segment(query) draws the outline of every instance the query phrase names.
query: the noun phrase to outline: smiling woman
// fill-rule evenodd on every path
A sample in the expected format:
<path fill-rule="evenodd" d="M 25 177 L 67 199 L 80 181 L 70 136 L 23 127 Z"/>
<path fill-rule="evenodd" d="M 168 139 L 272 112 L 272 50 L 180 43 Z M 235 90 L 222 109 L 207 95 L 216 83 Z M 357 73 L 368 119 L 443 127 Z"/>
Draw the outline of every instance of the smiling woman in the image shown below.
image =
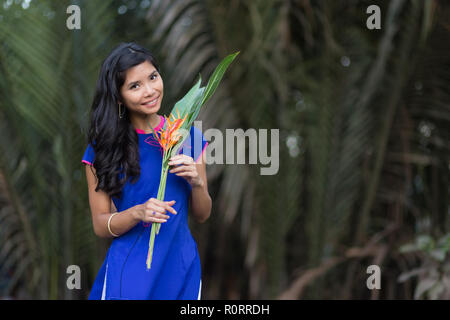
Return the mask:
<path fill-rule="evenodd" d="M 134 43 L 123 43 L 113 50 L 103 63 L 100 73 L 92 109 L 87 148 L 82 161 L 86 166 L 86 173 L 94 232 L 100 237 L 114 238 L 92 288 L 89 299 L 199 299 L 201 290 L 201 268 L 197 245 L 190 232 L 187 220 L 189 202 L 192 202 L 194 219 L 203 223 L 209 216 L 211 208 L 211 199 L 208 193 L 205 164 L 203 152 L 207 143 L 199 129 L 192 127 L 190 131 L 190 139 L 186 139 L 187 148 L 183 148 L 183 154 L 174 156 L 171 163 L 178 166 L 167 177 L 165 198 L 170 201 L 157 200 L 157 196 L 162 162 L 162 154 L 151 128 L 158 132 L 162 129 L 166 120 L 158 114 L 163 96 L 164 86 L 156 60 L 147 50 Z M 161 232 L 158 243 L 154 248 L 152 268 L 147 271 L 146 266 L 151 223 L 161 223 Z"/>
<path fill-rule="evenodd" d="M 160 109 L 163 96 L 164 85 L 161 76 L 152 63 L 146 60 L 142 63 L 131 68 L 126 71 L 126 82 L 122 87 L 120 91 L 122 99 L 118 100 L 120 104 L 124 104 L 128 109 L 130 121 L 135 129 L 146 131 L 149 121 L 155 128 L 159 123 L 159 118 L 156 113 Z"/>

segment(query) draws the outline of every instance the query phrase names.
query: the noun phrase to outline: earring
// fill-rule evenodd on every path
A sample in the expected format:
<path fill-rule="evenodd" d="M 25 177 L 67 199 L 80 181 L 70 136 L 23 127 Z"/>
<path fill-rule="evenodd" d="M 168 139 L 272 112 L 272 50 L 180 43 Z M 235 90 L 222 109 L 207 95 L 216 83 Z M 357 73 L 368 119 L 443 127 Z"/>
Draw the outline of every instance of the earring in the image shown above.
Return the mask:
<path fill-rule="evenodd" d="M 121 114 L 121 109 L 120 111 L 122 104 L 120 103 L 117 105 L 119 106 L 118 111 L 119 109 L 119 118 L 123 118 L 123 116 L 125 112 L 125 111 L 124 109 L 122 113 Z"/>

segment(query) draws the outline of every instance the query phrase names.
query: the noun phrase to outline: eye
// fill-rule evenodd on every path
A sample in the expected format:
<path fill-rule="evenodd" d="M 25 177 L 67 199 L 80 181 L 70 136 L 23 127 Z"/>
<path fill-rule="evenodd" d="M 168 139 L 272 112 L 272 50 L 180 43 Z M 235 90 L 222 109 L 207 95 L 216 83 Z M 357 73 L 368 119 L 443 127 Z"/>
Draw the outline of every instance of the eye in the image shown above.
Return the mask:
<path fill-rule="evenodd" d="M 133 89 L 137 87 L 138 85 L 139 84 L 135 84 L 131 86 L 130 89 Z"/>
<path fill-rule="evenodd" d="M 152 80 L 156 79 L 158 75 L 155 73 L 151 75 L 150 76 L 151 81 Z"/>

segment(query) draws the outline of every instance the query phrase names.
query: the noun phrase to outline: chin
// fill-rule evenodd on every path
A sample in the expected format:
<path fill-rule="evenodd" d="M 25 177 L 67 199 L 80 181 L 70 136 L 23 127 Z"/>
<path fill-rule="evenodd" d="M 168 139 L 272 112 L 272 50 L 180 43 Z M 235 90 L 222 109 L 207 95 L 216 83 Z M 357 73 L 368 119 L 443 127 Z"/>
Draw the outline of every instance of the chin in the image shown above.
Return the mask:
<path fill-rule="evenodd" d="M 162 106 L 158 105 L 152 108 L 141 107 L 142 112 L 146 114 L 150 114 L 157 113 L 160 109 L 160 107 Z"/>

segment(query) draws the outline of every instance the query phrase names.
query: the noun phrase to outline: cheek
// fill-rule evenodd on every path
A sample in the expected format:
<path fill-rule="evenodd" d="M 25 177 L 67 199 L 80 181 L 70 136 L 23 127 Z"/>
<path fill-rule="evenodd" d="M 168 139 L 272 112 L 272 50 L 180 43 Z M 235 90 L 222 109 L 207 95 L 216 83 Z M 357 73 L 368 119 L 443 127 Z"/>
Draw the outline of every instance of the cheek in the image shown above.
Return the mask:
<path fill-rule="evenodd" d="M 123 97 L 125 101 L 128 106 L 131 106 L 139 104 L 141 97 L 139 93 L 140 92 L 128 92 L 124 94 Z"/>
<path fill-rule="evenodd" d="M 162 80 L 163 79 L 160 79 L 159 84 L 159 89 L 161 92 L 162 95 L 164 91 L 164 84 Z"/>

